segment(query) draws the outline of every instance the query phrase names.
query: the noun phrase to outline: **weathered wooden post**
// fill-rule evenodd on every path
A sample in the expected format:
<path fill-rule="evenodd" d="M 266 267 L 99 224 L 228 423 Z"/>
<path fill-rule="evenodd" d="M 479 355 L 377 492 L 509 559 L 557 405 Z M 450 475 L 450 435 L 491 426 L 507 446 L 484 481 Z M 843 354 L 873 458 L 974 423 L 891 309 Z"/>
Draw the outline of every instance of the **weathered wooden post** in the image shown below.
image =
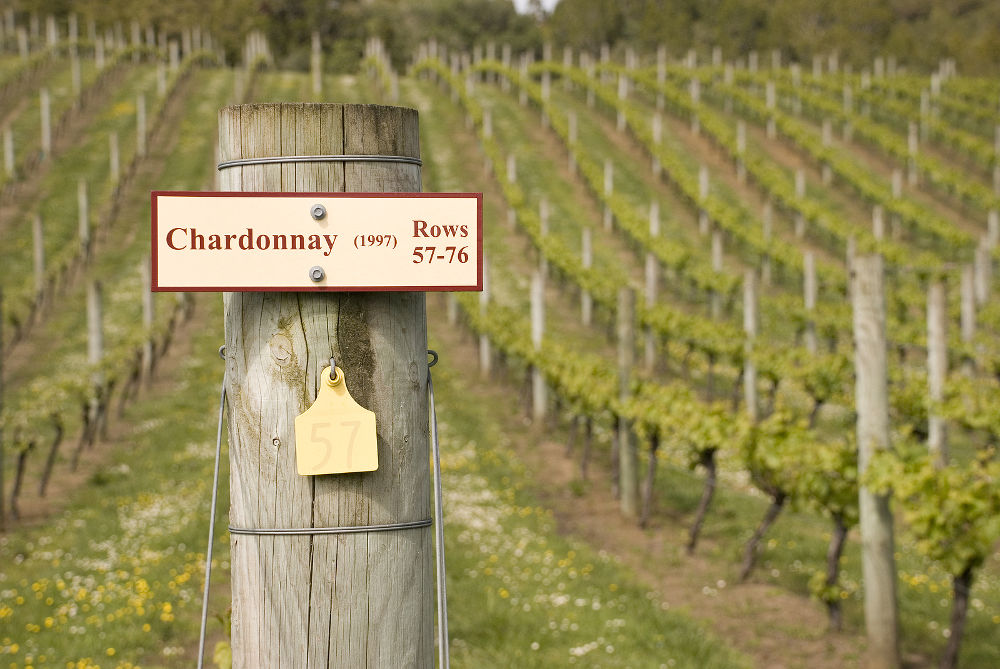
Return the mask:
<path fill-rule="evenodd" d="M 418 292 L 307 293 L 235 292 L 224 295 L 231 492 L 231 525 L 249 529 L 304 528 L 303 535 L 232 534 L 233 666 L 362 667 L 433 667 L 433 612 L 432 535 L 430 527 L 333 534 L 309 532 L 309 528 L 334 528 L 418 522 L 430 518 L 425 294 Z M 219 131 L 222 160 L 256 159 L 298 155 L 380 155 L 419 157 L 418 118 L 414 110 L 374 105 L 308 104 L 241 104 L 220 110 Z M 332 355 L 343 370 L 353 399 L 376 414 L 379 468 L 372 472 L 307 477 L 297 474 L 293 420 L 315 400 L 321 371 Z M 363 162 L 268 163 L 229 167 L 222 172 L 222 189 L 232 191 L 367 192 L 420 192 L 420 169 L 412 164 L 375 161 Z"/>
<path fill-rule="evenodd" d="M 889 447 L 889 438 L 886 318 L 883 258 L 879 255 L 856 256 L 852 272 L 853 325 L 855 345 L 857 431 L 859 476 L 863 474 L 874 452 Z M 865 618 L 869 642 L 870 666 L 888 669 L 900 666 L 898 642 L 898 615 L 896 605 L 896 573 L 894 561 L 893 521 L 888 496 L 876 494 L 863 485 L 859 489 L 859 500 Z"/>
<path fill-rule="evenodd" d="M 117 188 L 121 176 L 120 163 L 120 151 L 117 131 L 109 133 L 109 177 L 113 187 Z"/>
<path fill-rule="evenodd" d="M 33 255 L 34 288 L 39 307 L 42 299 L 45 286 L 45 253 L 43 229 L 42 216 L 38 213 L 34 213 L 32 221 Z"/>
<path fill-rule="evenodd" d="M 43 157 L 47 159 L 51 156 L 52 148 L 51 114 L 50 94 L 47 88 L 42 88 L 39 94 L 40 98 L 40 138 L 41 150 Z"/>
<path fill-rule="evenodd" d="M 103 305 L 103 288 L 99 281 L 91 279 L 87 285 L 86 301 L 87 309 L 87 355 L 88 363 L 92 369 L 91 381 L 93 392 L 89 407 L 90 439 L 91 444 L 98 434 L 98 424 L 101 419 L 101 411 L 104 377 L 99 368 L 104 356 Z"/>
<path fill-rule="evenodd" d="M 805 335 L 805 347 L 812 355 L 817 352 L 818 346 L 815 319 L 814 315 L 816 310 L 817 294 L 817 278 L 814 254 L 810 249 L 803 253 L 803 282 L 804 306 L 807 316 Z"/>
<path fill-rule="evenodd" d="M 947 337 L 948 318 L 945 288 L 943 281 L 939 279 L 931 282 L 928 289 L 927 308 L 927 346 L 928 394 L 932 404 L 928 417 L 928 449 L 937 467 L 944 467 L 948 461 L 947 429 L 945 418 L 941 414 L 939 404 L 944 398 L 944 389 L 948 368 Z"/>
<path fill-rule="evenodd" d="M 624 404 L 631 397 L 631 378 L 635 355 L 635 335 L 634 331 L 636 294 L 631 288 L 621 288 L 618 293 L 617 303 L 617 353 L 619 385 L 619 399 Z M 618 482 L 620 498 L 620 508 L 623 515 L 630 518 L 637 518 L 639 510 L 638 457 L 636 440 L 632 432 L 631 420 L 620 419 L 618 423 Z"/>
<path fill-rule="evenodd" d="M 77 197 L 78 209 L 78 234 L 83 255 L 85 256 L 89 254 L 91 244 L 91 240 L 87 183 L 82 177 L 78 181 Z"/>
<path fill-rule="evenodd" d="M 745 335 L 743 380 L 744 384 L 744 396 L 747 414 L 752 422 L 757 422 L 759 415 L 757 392 L 757 377 L 755 363 L 753 359 L 754 343 L 757 335 L 758 325 L 758 309 L 756 293 L 756 276 L 753 270 L 749 269 L 744 272 L 744 302 L 743 326 Z"/>
<path fill-rule="evenodd" d="M 530 317 L 531 337 L 533 349 L 536 353 L 540 353 L 544 337 L 545 323 L 545 286 L 544 275 L 538 270 L 532 274 L 530 293 Z M 547 390 L 545 380 L 541 370 L 537 365 L 532 365 L 530 372 L 531 379 L 532 419 L 537 423 L 543 422 L 547 412 Z"/>

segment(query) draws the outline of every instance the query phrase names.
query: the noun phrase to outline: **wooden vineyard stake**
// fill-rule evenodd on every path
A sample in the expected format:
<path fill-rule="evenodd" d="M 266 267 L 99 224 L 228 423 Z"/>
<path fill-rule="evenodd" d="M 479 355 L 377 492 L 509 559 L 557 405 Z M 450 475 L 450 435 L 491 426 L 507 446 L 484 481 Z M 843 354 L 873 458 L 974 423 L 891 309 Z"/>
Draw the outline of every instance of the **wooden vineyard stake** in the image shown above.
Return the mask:
<path fill-rule="evenodd" d="M 756 288 L 756 276 L 753 270 L 747 269 L 744 274 L 744 310 L 743 321 L 745 337 L 744 349 L 745 353 L 743 375 L 745 404 L 748 416 L 753 423 L 757 422 L 759 415 L 757 391 L 757 381 L 756 366 L 753 359 L 753 352 L 758 326 L 758 318 Z"/>
<path fill-rule="evenodd" d="M 803 255 L 803 281 L 804 307 L 807 314 L 807 320 L 805 330 L 805 347 L 812 354 L 816 354 L 818 347 L 816 327 L 814 314 L 816 309 L 817 295 L 817 281 L 815 259 L 813 251 L 806 251 Z"/>
<path fill-rule="evenodd" d="M 44 158 L 50 157 L 52 152 L 51 106 L 49 92 L 47 88 L 42 88 L 40 92 L 40 138 L 42 154 Z"/>
<path fill-rule="evenodd" d="M 853 323 L 855 350 L 857 428 L 859 478 L 863 475 L 873 454 L 889 447 L 889 423 L 886 323 L 883 258 L 878 255 L 856 256 L 852 273 Z M 859 491 L 860 528 L 862 548 L 862 571 L 864 582 L 864 608 L 871 666 L 880 669 L 890 669 L 900 666 L 898 639 L 898 615 L 896 603 L 896 573 L 894 557 L 893 521 L 888 497 L 874 493 L 862 484 Z"/>
<path fill-rule="evenodd" d="M 81 177 L 78 181 L 77 197 L 78 211 L 78 236 L 84 256 L 88 255 L 91 243 L 91 238 L 89 216 L 88 193 L 86 181 Z"/>
<path fill-rule="evenodd" d="M 540 351 L 544 337 L 545 323 L 545 286 L 544 275 L 538 270 L 532 275 L 530 299 L 531 333 L 532 346 L 536 353 Z M 531 368 L 531 379 L 532 419 L 536 422 L 542 421 L 546 417 L 547 403 L 547 391 L 545 381 L 541 369 L 534 365 Z"/>
<path fill-rule="evenodd" d="M 944 388 L 948 370 L 947 335 L 948 320 L 945 287 L 941 280 L 934 280 L 929 284 L 927 302 L 927 346 L 928 394 L 931 406 L 928 416 L 928 449 L 937 467 L 945 467 L 949 457 L 945 419 L 937 408 L 944 399 Z"/>
<path fill-rule="evenodd" d="M 618 483 L 621 511 L 627 518 L 636 518 L 639 512 L 639 482 L 637 445 L 630 420 L 620 419 L 618 423 Z M 631 288 L 621 288 L 618 293 L 617 325 L 619 398 L 624 405 L 631 396 L 631 379 L 635 356 L 635 334 L 634 329 L 636 296 Z"/>
<path fill-rule="evenodd" d="M 425 299 L 421 292 L 299 293 L 272 292 L 224 293 L 231 503 L 230 522 L 234 528 L 333 528 L 421 522 L 431 517 Z M 434 614 L 433 537 L 431 527 L 420 526 L 400 530 L 338 534 L 273 535 L 231 532 L 233 666 L 358 667 L 432 667 Z M 238 105 L 222 108 L 218 118 L 222 161 L 284 156 L 361 154 L 420 157 L 416 111 L 379 105 L 298 103 Z M 299 476 L 295 454 L 294 421 L 315 399 L 331 355 L 345 372 L 353 399 L 376 415 L 377 471 L 336 475 Z M 368 192 L 420 192 L 420 168 L 413 164 L 382 162 L 256 163 L 222 169 L 221 188 L 231 191 Z"/>

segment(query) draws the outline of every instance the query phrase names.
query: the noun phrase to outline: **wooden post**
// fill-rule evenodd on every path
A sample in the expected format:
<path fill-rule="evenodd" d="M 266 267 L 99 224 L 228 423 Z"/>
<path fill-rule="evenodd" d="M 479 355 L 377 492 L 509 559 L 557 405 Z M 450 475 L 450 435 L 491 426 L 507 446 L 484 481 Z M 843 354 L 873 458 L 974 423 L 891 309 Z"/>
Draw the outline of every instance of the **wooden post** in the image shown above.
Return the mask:
<path fill-rule="evenodd" d="M 646 304 L 650 309 L 656 304 L 659 275 L 659 264 L 655 256 L 651 251 L 647 251 L 645 262 L 645 288 Z M 655 365 L 656 345 L 656 338 L 652 327 L 647 327 L 645 335 L 645 364 L 647 369 L 651 371 Z M 654 240 L 660 237 L 659 201 L 652 200 L 649 207 L 649 237 Z"/>
<path fill-rule="evenodd" d="M 744 274 L 744 317 L 743 322 L 745 335 L 743 380 L 744 384 L 744 396 L 747 413 L 751 421 L 756 422 L 759 417 L 756 368 L 752 357 L 758 326 L 756 287 L 756 279 L 753 270 L 747 269 Z"/>
<path fill-rule="evenodd" d="M 878 255 L 856 256 L 853 271 L 853 323 L 855 346 L 857 428 L 859 475 L 863 475 L 873 454 L 889 447 L 889 437 L 886 320 L 883 259 Z M 887 669 L 899 667 L 898 624 L 896 601 L 896 573 L 894 561 L 893 521 L 888 497 L 876 494 L 863 485 L 859 488 L 860 529 L 862 545 L 862 570 L 865 585 L 864 600 L 865 619 L 869 645 L 870 666 Z"/>
<path fill-rule="evenodd" d="M 817 293 L 817 280 L 814 255 L 812 251 L 806 251 L 803 256 L 803 281 L 804 307 L 807 313 L 807 319 L 805 334 L 805 345 L 807 350 L 814 355 L 817 351 L 817 340 L 815 323 L 813 315 L 816 307 Z"/>
<path fill-rule="evenodd" d="M 136 151 L 137 155 L 141 157 L 146 155 L 147 146 L 146 145 L 147 133 L 146 122 L 146 106 L 144 93 L 138 93 L 136 101 L 136 136 L 137 140 Z"/>
<path fill-rule="evenodd" d="M 247 292 L 224 294 L 230 463 L 231 525 L 242 528 L 304 528 L 387 524 L 422 520 L 430 517 L 425 296 L 421 293 L 289 293 Z M 384 666 L 432 667 L 434 587 L 431 528 L 381 532 L 302 536 L 231 535 L 233 607 L 232 630 L 233 666 L 369 667 Z M 223 108 L 218 116 L 222 160 L 310 154 L 419 155 L 417 113 L 407 109 L 366 104 L 242 104 Z M 315 400 L 321 370 L 333 355 L 355 400 L 377 414 L 379 466 L 376 472 L 309 477 L 296 474 L 293 419 Z M 229 191 L 420 192 L 420 169 L 404 163 L 252 164 L 223 171 L 222 188 Z"/>
<path fill-rule="evenodd" d="M 581 253 L 581 261 L 584 269 L 587 270 L 591 269 L 593 262 L 592 234 L 591 227 L 585 226 L 582 228 Z M 581 321 L 583 325 L 589 327 L 592 322 L 593 301 L 592 296 L 588 290 L 584 289 L 581 293 Z"/>
<path fill-rule="evenodd" d="M 692 109 L 690 121 L 690 131 L 697 137 L 700 133 L 700 118 L 698 114 L 698 109 L 700 102 L 700 80 L 696 77 L 691 77 L 689 87 L 689 93 Z"/>
<path fill-rule="evenodd" d="M 40 92 L 40 132 L 41 150 L 44 158 L 48 158 L 51 154 L 52 148 L 51 113 L 50 96 L 48 88 L 42 88 Z"/>
<path fill-rule="evenodd" d="M 536 353 L 540 352 L 544 336 L 545 322 L 545 303 L 544 298 L 545 286 L 544 277 L 540 271 L 536 271 L 532 277 L 530 299 L 531 335 L 533 348 Z M 532 404 L 532 419 L 536 422 L 540 422 L 545 418 L 547 406 L 547 396 L 544 378 L 538 366 L 533 365 L 531 369 Z"/>
<path fill-rule="evenodd" d="M 938 405 L 943 399 L 948 364 L 947 355 L 947 311 L 945 287 L 943 282 L 939 279 L 931 282 L 928 289 L 927 308 L 927 365 L 929 398 L 931 402 L 928 418 L 928 449 L 937 467 L 944 467 L 948 461 L 947 429 L 945 419 L 940 413 Z"/>
<path fill-rule="evenodd" d="M 103 358 L 104 346 L 103 326 L 102 289 L 100 282 L 92 279 L 87 285 L 87 291 L 86 295 L 88 344 L 87 349 L 88 363 L 92 368 L 91 384 L 94 389 L 100 388 L 104 381 L 103 376 L 98 368 Z M 89 409 L 89 421 L 92 431 L 92 437 L 97 434 L 97 426 L 101 401 L 96 392 L 91 401 Z"/>
<path fill-rule="evenodd" d="M 320 96 L 322 92 L 322 54 L 321 39 L 319 31 L 312 31 L 311 65 L 312 89 L 314 96 Z"/>
<path fill-rule="evenodd" d="M 637 518 L 639 507 L 639 482 L 637 445 L 632 430 L 631 421 L 622 418 L 618 422 L 618 462 L 620 505 L 621 512 L 628 518 Z M 617 325 L 618 355 L 619 399 L 624 403 L 628 401 L 631 395 L 631 377 L 635 354 L 635 292 L 629 288 L 621 288 L 618 293 Z"/>
<path fill-rule="evenodd" d="M 658 87 L 662 87 L 666 81 L 666 73 L 667 51 L 665 45 L 660 44 L 657 48 L 657 71 L 656 78 Z M 658 88 L 656 100 L 656 109 L 661 112 L 665 109 L 665 98 L 663 92 Z"/>
<path fill-rule="evenodd" d="M 78 181 L 77 197 L 78 203 L 78 235 L 83 253 L 86 256 L 89 252 L 91 241 L 89 217 L 87 182 L 82 177 Z"/>
<path fill-rule="evenodd" d="M 961 272 L 960 287 L 960 296 L 961 300 L 960 311 L 960 328 L 962 342 L 967 345 L 971 345 L 975 337 L 976 323 L 975 276 L 975 270 L 973 265 L 964 265 Z M 964 368 L 967 373 L 971 374 L 975 368 L 975 361 L 973 356 L 965 362 Z"/>
<path fill-rule="evenodd" d="M 33 254 L 34 286 L 36 297 L 40 298 L 44 291 L 45 283 L 45 252 L 42 219 L 40 213 L 35 213 L 32 222 Z"/>
<path fill-rule="evenodd" d="M 105 47 L 103 39 L 99 34 L 94 38 L 95 54 L 95 64 L 96 68 L 99 72 L 103 70 L 105 66 Z"/>
<path fill-rule="evenodd" d="M 770 241 L 772 236 L 773 228 L 773 204 L 771 199 L 767 199 L 763 207 L 762 214 L 762 234 L 765 241 Z M 766 254 L 761 258 L 761 280 L 763 285 L 767 286 L 771 284 L 772 276 L 772 265 L 770 255 Z"/>
<path fill-rule="evenodd" d="M 614 166 L 610 159 L 604 160 L 604 194 L 606 198 L 610 198 L 614 191 Z M 603 226 L 606 231 L 611 231 L 613 223 L 613 215 L 609 204 L 606 201 L 603 211 Z"/>

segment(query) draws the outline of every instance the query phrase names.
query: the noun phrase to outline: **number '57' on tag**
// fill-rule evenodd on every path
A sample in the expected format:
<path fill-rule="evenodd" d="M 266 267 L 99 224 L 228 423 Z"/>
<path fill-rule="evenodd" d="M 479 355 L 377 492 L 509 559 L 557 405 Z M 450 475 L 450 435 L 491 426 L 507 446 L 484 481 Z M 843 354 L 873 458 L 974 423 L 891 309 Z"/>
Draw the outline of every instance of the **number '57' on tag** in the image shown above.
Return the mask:
<path fill-rule="evenodd" d="M 343 372 L 338 366 L 331 378 L 331 370 L 328 366 L 322 371 L 320 388 L 316 401 L 302 414 L 295 418 L 295 436 L 297 469 L 300 475 L 311 475 L 374 471 L 378 468 L 375 414 L 357 404 L 348 392 Z"/>

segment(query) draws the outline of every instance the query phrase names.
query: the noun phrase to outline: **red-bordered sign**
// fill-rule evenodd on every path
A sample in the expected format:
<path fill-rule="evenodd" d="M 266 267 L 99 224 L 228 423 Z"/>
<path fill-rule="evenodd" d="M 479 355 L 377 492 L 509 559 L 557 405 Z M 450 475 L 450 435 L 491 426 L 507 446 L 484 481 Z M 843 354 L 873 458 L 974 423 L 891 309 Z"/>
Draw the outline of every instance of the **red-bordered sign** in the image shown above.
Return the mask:
<path fill-rule="evenodd" d="M 152 291 L 482 291 L 483 266 L 482 193 L 309 193 L 152 191 Z"/>

